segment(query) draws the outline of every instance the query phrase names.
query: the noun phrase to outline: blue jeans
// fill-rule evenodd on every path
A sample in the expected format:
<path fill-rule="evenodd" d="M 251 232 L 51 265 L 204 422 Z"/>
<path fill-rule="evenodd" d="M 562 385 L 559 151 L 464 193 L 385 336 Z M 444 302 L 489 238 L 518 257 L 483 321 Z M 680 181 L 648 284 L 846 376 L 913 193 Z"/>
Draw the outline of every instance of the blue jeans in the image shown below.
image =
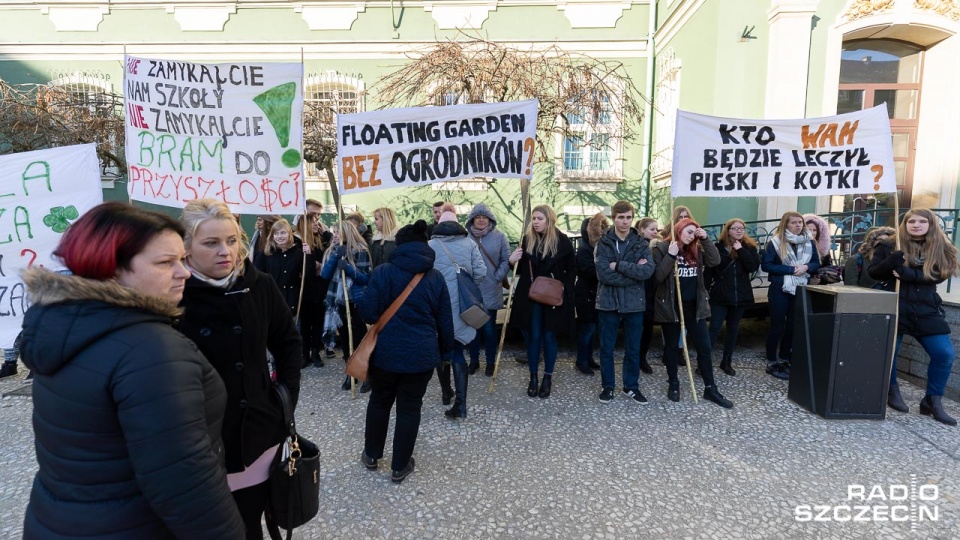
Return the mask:
<path fill-rule="evenodd" d="M 736 341 L 738 335 L 739 325 L 743 315 L 746 310 L 746 306 L 733 306 L 719 305 L 711 304 L 710 338 L 711 346 L 715 348 L 719 333 L 724 322 L 726 322 L 726 330 L 725 341 L 723 351 L 723 360 L 727 361 L 731 360 Z"/>
<path fill-rule="evenodd" d="M 597 323 L 580 322 L 578 325 L 578 340 L 576 365 L 582 367 L 587 367 L 593 355 L 593 340 L 597 327 Z"/>
<path fill-rule="evenodd" d="M 639 390 L 639 380 L 640 368 L 639 359 L 640 339 L 643 329 L 643 312 L 623 313 L 616 311 L 598 311 L 600 334 L 600 359 L 602 388 L 611 389 L 615 388 L 615 374 L 613 354 L 620 322 L 624 322 L 624 340 L 625 350 L 622 368 L 622 376 L 623 388 L 630 390 Z"/>
<path fill-rule="evenodd" d="M 542 350 L 544 358 L 544 375 L 552 375 L 558 352 L 556 332 L 544 329 L 544 320 L 545 312 L 541 304 L 532 301 L 533 306 L 530 330 L 523 332 L 527 347 L 528 363 L 531 374 L 537 374 L 539 370 L 539 361 Z"/>
<path fill-rule="evenodd" d="M 481 341 L 483 341 L 485 348 L 486 364 L 490 366 L 494 365 L 496 357 L 497 348 L 499 343 L 499 337 L 496 329 L 497 309 L 488 310 L 491 319 L 482 328 L 477 330 L 475 339 L 469 344 L 470 366 L 478 366 Z"/>
<path fill-rule="evenodd" d="M 775 363 L 779 361 L 790 362 L 792 355 L 792 346 L 794 327 L 794 307 L 796 300 L 796 296 L 782 292 L 782 285 L 771 284 L 768 290 L 768 301 L 770 325 L 766 343 L 766 359 L 768 363 Z"/>
<path fill-rule="evenodd" d="M 939 334 L 920 337 L 915 337 L 930 358 L 927 375 L 926 395 L 943 397 L 955 356 L 955 350 L 948 334 Z M 896 340 L 896 346 L 891 375 L 891 386 L 897 386 L 897 359 L 903 338 L 903 334 L 898 334 Z"/>

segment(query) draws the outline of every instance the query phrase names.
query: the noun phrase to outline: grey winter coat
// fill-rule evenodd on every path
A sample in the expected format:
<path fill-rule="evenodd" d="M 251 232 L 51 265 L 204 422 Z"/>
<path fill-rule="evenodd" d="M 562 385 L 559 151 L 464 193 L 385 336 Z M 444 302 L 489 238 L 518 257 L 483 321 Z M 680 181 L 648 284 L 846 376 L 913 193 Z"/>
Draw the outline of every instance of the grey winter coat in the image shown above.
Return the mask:
<path fill-rule="evenodd" d="M 434 268 L 443 274 L 450 295 L 456 341 L 464 345 L 469 344 L 476 337 L 476 330 L 470 326 L 459 317 L 460 311 L 459 289 L 457 279 L 457 269 L 454 263 L 438 243 L 442 243 L 454 258 L 457 264 L 471 275 L 475 283 L 480 285 L 486 276 L 487 270 L 483 257 L 474 241 L 468 238 L 466 229 L 458 223 L 451 221 L 439 223 L 434 229 L 432 238 L 429 244 L 436 254 Z"/>
<path fill-rule="evenodd" d="M 598 241 L 595 254 L 596 273 L 599 281 L 596 305 L 598 311 L 616 311 L 620 313 L 632 313 L 646 311 L 645 280 L 652 278 L 655 271 L 648 241 L 631 228 L 625 240 L 621 240 L 612 227 Z M 610 262 L 616 263 L 615 270 L 610 269 Z M 646 260 L 645 264 L 639 264 L 639 260 Z"/>
<path fill-rule="evenodd" d="M 508 276 L 510 269 L 509 262 L 510 248 L 509 243 L 504 233 L 496 230 L 497 221 L 486 205 L 481 203 L 476 205 L 468 216 L 466 224 L 469 239 L 482 245 L 481 255 L 487 269 L 486 276 L 480 284 L 480 288 L 485 306 L 488 310 L 499 309 L 503 307 L 503 288 L 501 282 Z M 490 231 L 482 237 L 477 237 L 469 232 L 474 218 L 478 215 L 482 215 L 490 219 Z"/>
<path fill-rule="evenodd" d="M 654 318 L 655 322 L 678 323 L 679 319 L 676 308 L 677 301 L 676 297 L 675 258 L 668 253 L 670 241 L 661 241 L 654 244 L 652 251 L 654 264 L 656 269 L 654 275 L 657 282 L 655 297 Z M 700 242 L 698 254 L 700 268 L 697 277 L 697 320 L 708 319 L 711 315 L 711 308 L 709 304 L 709 297 L 705 285 L 704 268 L 717 266 L 720 262 L 719 252 L 713 242 L 708 240 Z"/>

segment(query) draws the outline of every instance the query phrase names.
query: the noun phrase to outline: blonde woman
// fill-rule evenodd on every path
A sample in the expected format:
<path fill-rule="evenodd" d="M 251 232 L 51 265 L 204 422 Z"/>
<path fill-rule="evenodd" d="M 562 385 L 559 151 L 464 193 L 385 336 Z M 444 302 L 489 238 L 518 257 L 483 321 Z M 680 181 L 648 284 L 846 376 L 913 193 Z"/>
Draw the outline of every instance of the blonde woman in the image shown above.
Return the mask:
<path fill-rule="evenodd" d="M 269 467 L 284 436 L 282 408 L 274 401 L 269 383 L 271 375 L 265 352 L 270 351 L 274 358 L 277 382 L 288 387 L 295 404 L 300 389 L 301 341 L 294 324 L 292 313 L 274 280 L 247 263 L 242 231 L 232 218 L 226 205 L 213 199 L 200 199 L 187 203 L 179 220 L 185 229 L 186 264 L 191 276 L 186 283 L 182 305 L 185 309 L 179 330 L 193 341 L 223 379 L 227 394 L 227 407 L 222 433 L 228 482 L 247 529 L 247 538 L 262 538 L 261 519 L 267 504 Z"/>
<path fill-rule="evenodd" d="M 395 235 L 399 227 L 398 226 L 396 215 L 392 209 L 386 207 L 382 207 L 377 209 L 373 212 L 376 231 L 369 246 L 371 255 L 371 266 L 373 270 L 380 265 L 389 261 L 390 255 L 396 246 Z"/>
<path fill-rule="evenodd" d="M 958 275 L 957 249 L 941 229 L 937 216 L 927 209 L 911 209 L 904 216 L 898 228 L 901 250 L 896 250 L 893 241 L 880 242 L 875 250 L 869 270 L 872 278 L 888 282 L 888 290 L 894 290 L 894 279 L 900 280 L 898 330 L 887 405 L 899 411 L 909 412 L 901 396 L 897 380 L 896 358 L 904 335 L 911 335 L 917 340 L 930 357 L 927 373 L 926 393 L 919 406 L 920 414 L 931 416 L 940 423 L 955 426 L 957 421 L 944 411 L 942 398 L 955 358 L 955 350 L 950 338 L 950 329 L 942 309 L 942 300 L 937 292 L 937 286 L 949 277 Z"/>
<path fill-rule="evenodd" d="M 345 324 L 350 324 L 352 330 L 353 346 L 357 346 L 366 334 L 366 327 L 361 318 L 355 304 L 361 300 L 365 292 L 371 271 L 369 248 L 354 224 L 349 221 L 343 221 L 331 226 L 332 237 L 331 244 L 324 255 L 320 277 L 329 281 L 325 302 L 325 313 L 323 330 L 324 342 L 328 348 L 334 347 L 336 333 Z M 345 329 L 341 331 L 340 342 L 344 360 L 348 359 L 350 353 L 349 334 Z M 347 322 L 346 297 L 350 299 L 350 320 Z M 350 390 L 350 378 L 348 376 L 341 387 L 345 390 Z M 369 383 L 365 382 L 361 388 L 361 392 L 369 391 Z"/>
<path fill-rule="evenodd" d="M 296 314 L 300 297 L 301 276 L 304 265 L 303 258 L 307 257 L 306 268 L 314 268 L 313 250 L 309 243 L 305 243 L 295 237 L 290 223 L 285 219 L 279 219 L 271 228 L 268 243 L 263 253 L 255 258 L 254 265 L 257 269 L 271 276 L 279 287 L 292 313 Z"/>
<path fill-rule="evenodd" d="M 806 228 L 803 215 L 793 211 L 789 211 L 783 214 L 776 232 L 766 245 L 761 260 L 761 267 L 769 276 L 768 300 L 770 319 L 770 326 L 766 342 L 767 373 L 779 379 L 790 379 L 789 366 L 792 354 L 795 294 L 797 286 L 807 284 L 809 276 L 815 274 L 820 265 L 819 257 L 812 237 Z"/>
<path fill-rule="evenodd" d="M 552 380 L 557 354 L 557 334 L 562 333 L 572 333 L 574 326 L 574 283 L 576 275 L 575 255 L 571 241 L 556 227 L 557 217 L 555 211 L 547 205 L 538 205 L 532 209 L 531 219 L 520 245 L 509 257 L 510 263 L 520 265 L 517 273 L 519 277 L 515 292 L 510 323 L 523 331 L 526 342 L 530 379 L 527 391 L 529 397 L 549 398 L 552 390 Z M 533 280 L 539 276 L 550 277 L 561 281 L 564 285 L 563 304 L 556 307 L 544 305 L 529 299 L 528 294 Z M 544 358 L 544 376 L 541 384 L 538 375 L 541 351 Z"/>

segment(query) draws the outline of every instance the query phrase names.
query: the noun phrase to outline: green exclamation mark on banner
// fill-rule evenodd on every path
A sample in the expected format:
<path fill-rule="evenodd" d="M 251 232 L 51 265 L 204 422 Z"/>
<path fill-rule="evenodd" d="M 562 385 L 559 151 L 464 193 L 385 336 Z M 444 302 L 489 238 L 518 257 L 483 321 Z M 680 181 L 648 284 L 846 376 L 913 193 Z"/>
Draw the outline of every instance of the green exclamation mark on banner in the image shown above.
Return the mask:
<path fill-rule="evenodd" d="M 289 143 L 292 111 L 292 104 L 296 94 L 296 83 L 290 82 L 272 88 L 252 99 L 264 112 L 268 120 L 275 130 L 279 141 L 282 147 L 287 147 Z M 295 167 L 301 163 L 301 156 L 298 150 L 292 148 L 285 151 L 281 158 L 282 163 L 289 168 Z"/>

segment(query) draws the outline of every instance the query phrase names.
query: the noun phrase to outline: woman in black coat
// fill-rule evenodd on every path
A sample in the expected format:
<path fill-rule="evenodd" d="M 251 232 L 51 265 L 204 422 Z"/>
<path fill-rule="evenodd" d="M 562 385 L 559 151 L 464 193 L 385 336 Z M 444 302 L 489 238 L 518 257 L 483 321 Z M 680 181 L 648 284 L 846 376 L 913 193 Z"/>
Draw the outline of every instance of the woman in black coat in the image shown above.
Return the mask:
<path fill-rule="evenodd" d="M 422 219 L 413 225 L 404 227 L 395 234 L 396 248 L 391 252 L 390 260 L 374 270 L 366 292 L 357 303 L 363 322 L 374 324 L 401 294 L 416 275 L 423 273 L 421 280 L 379 334 L 378 344 L 371 355 L 368 377 L 372 390 L 367 408 L 364 449 L 360 459 L 367 469 L 376 470 L 383 455 L 391 409 L 395 401 L 397 409 L 392 458 L 392 482 L 400 483 L 414 470 L 415 464 L 412 456 L 419 430 L 423 398 L 434 369 L 442 359 L 451 360 L 454 347 L 454 330 L 450 297 L 443 275 L 434 269 L 435 253 L 427 244 L 426 223 Z"/>
<path fill-rule="evenodd" d="M 531 219 L 521 244 L 510 256 L 511 264 L 520 264 L 517 273 L 519 277 L 513 299 L 510 324 L 522 330 L 526 341 L 530 379 L 527 392 L 529 397 L 549 398 L 552 388 L 552 378 L 557 355 L 557 334 L 562 333 L 572 333 L 574 326 L 574 283 L 576 275 L 575 253 L 571 242 L 555 225 L 557 220 L 555 211 L 547 205 L 540 205 L 532 209 Z M 547 306 L 529 299 L 530 286 L 535 278 L 541 276 L 553 278 L 562 282 L 564 286 L 562 306 Z M 542 350 L 544 359 L 544 376 L 542 384 L 538 381 L 539 361 Z"/>
<path fill-rule="evenodd" d="M 740 321 L 746 309 L 754 303 L 751 275 L 760 268 L 760 260 L 757 242 L 747 234 L 744 221 L 738 218 L 727 220 L 722 229 L 716 246 L 720 256 L 720 264 L 706 270 L 706 278 L 711 309 L 710 332 L 710 346 L 715 347 L 722 325 L 726 322 L 726 333 L 722 359 L 719 368 L 728 375 L 733 376 L 737 373 L 732 366 L 732 355 L 736 342 Z"/>
<path fill-rule="evenodd" d="M 594 369 L 599 369 L 599 364 L 593 359 L 594 339 L 598 321 L 596 306 L 598 283 L 594 254 L 596 243 L 609 226 L 609 222 L 603 214 L 599 213 L 591 218 L 584 220 L 581 227 L 581 240 L 576 253 L 576 261 L 577 275 L 575 287 L 575 301 L 578 338 L 576 365 L 577 370 L 586 375 L 594 375 Z"/>
<path fill-rule="evenodd" d="M 273 279 L 247 264 L 240 240 L 240 231 L 227 206 L 212 199 L 193 200 L 185 206 L 181 219 L 186 231 L 187 264 L 192 274 L 187 282 L 182 305 L 186 309 L 179 329 L 196 344 L 222 377 L 227 389 L 227 409 L 222 432 L 229 485 L 246 526 L 248 539 L 262 539 L 261 520 L 268 501 L 268 468 L 286 434 L 281 408 L 273 396 L 272 374 L 265 355 L 268 349 L 274 358 L 276 382 L 287 386 L 295 406 L 300 388 L 301 341 L 288 306 Z"/>
<path fill-rule="evenodd" d="M 62 275 L 37 266 L 22 275 L 33 302 L 23 321 L 22 359 L 33 374 L 33 424 L 38 470 L 26 511 L 23 535 L 26 539 L 110 538 L 114 539 L 243 538 L 244 525 L 229 492 L 223 464 L 220 432 L 227 395 L 218 373 L 190 341 L 171 327 L 189 273 L 180 262 L 183 256 L 182 227 L 168 216 L 120 203 L 105 203 L 85 213 L 66 231 L 55 253 L 74 275 Z"/>
<path fill-rule="evenodd" d="M 279 287 L 288 306 L 295 316 L 298 312 L 298 306 L 300 302 L 300 290 L 303 268 L 315 268 L 315 262 L 312 247 L 294 236 L 292 227 L 284 218 L 274 224 L 271 230 L 268 244 L 263 253 L 255 258 L 254 265 L 257 269 L 271 276 Z M 306 265 L 303 264 L 306 256 Z"/>

